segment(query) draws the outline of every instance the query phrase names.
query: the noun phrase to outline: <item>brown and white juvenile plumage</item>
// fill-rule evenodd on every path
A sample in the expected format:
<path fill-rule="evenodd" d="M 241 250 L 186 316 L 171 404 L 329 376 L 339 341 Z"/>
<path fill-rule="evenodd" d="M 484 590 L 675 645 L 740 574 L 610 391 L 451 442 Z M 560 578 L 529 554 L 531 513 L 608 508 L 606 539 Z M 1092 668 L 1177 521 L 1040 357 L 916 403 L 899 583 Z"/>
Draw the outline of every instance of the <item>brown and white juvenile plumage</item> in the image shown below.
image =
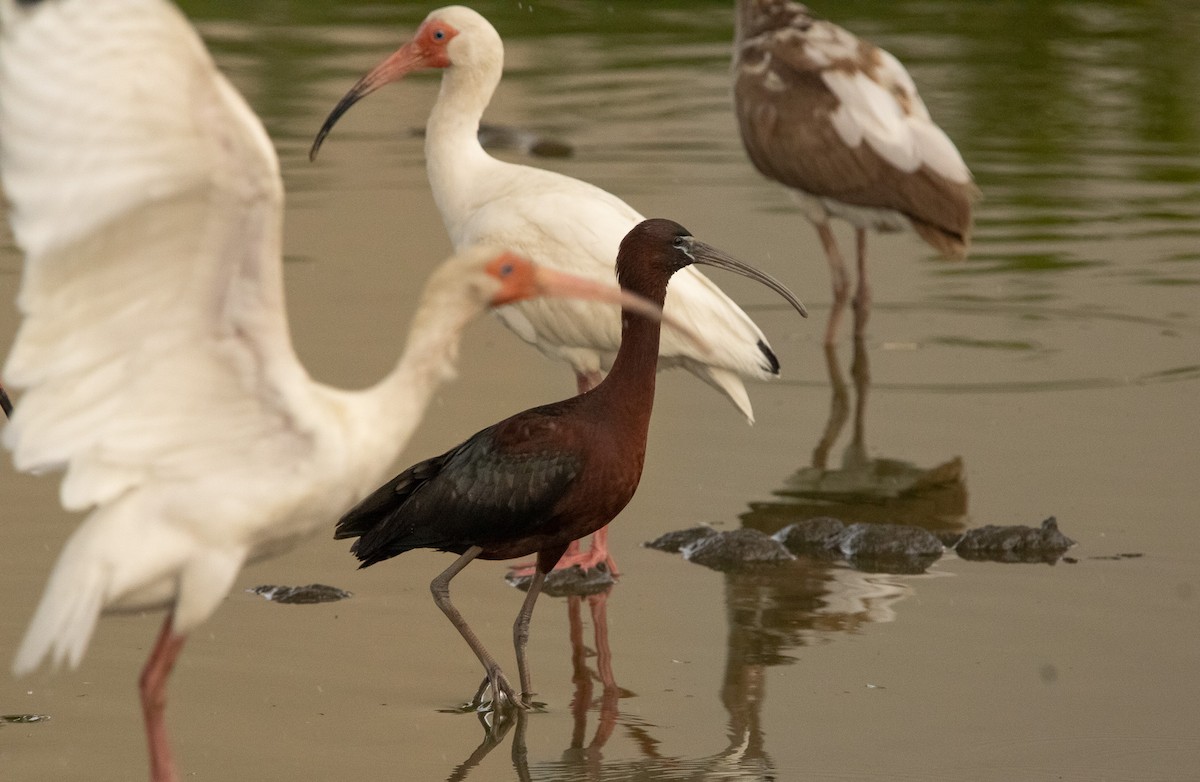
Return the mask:
<path fill-rule="evenodd" d="M 973 203 L 979 195 L 970 172 L 951 139 L 933 122 L 907 71 L 894 56 L 831 22 L 815 18 L 805 6 L 789 0 L 737 0 L 734 53 L 735 106 L 743 143 L 759 172 L 791 189 L 820 236 L 832 273 L 833 301 L 824 341 L 832 344 L 849 292 L 849 276 L 829 224 L 832 217 L 845 219 L 856 228 L 859 281 L 855 299 L 855 335 L 862 336 L 872 299 L 866 272 L 866 230 L 913 230 L 947 259 L 964 258 L 970 243 Z"/>

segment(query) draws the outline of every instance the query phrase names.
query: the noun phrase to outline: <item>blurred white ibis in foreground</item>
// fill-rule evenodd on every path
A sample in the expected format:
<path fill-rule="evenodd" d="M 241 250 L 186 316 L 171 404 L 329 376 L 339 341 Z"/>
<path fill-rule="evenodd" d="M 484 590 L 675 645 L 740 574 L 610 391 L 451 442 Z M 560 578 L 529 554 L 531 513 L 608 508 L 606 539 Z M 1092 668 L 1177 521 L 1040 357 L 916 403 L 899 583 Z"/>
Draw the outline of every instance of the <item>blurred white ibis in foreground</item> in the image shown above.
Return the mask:
<path fill-rule="evenodd" d="M 907 71 L 894 56 L 830 22 L 814 18 L 805 6 L 789 0 L 737 0 L 734 52 L 735 107 L 744 146 L 758 171 L 790 188 L 819 234 L 832 274 L 833 300 L 825 335 L 826 345 L 835 341 L 838 323 L 849 296 L 850 280 L 829 221 L 839 217 L 854 225 L 857 248 L 858 285 L 854 300 L 855 336 L 862 337 L 872 301 L 866 265 L 866 230 L 894 231 L 910 228 L 948 259 L 960 259 L 967 253 L 972 225 L 972 206 L 979 194 L 969 171 L 953 142 L 932 120 Z"/>
<path fill-rule="evenodd" d="M 341 519 L 334 537 L 357 538 L 351 550 L 365 567 L 417 548 L 431 548 L 461 555 L 430 584 L 436 602 L 470 646 L 487 672 L 475 704 L 489 684 L 495 707 L 507 699 L 528 709 L 533 692 L 525 653 L 530 617 L 545 578 L 572 542 L 607 525 L 632 498 L 642 474 L 659 355 L 660 323 L 623 311 L 620 348 L 607 376 L 592 390 L 569 399 L 528 410 L 485 429 L 444 454 L 416 464 L 374 492 Z M 519 700 L 496 662 L 449 599 L 449 581 L 474 559 L 508 559 L 537 553 L 536 570 L 513 630 L 521 688 Z M 695 262 L 734 271 L 770 286 L 802 313 L 804 308 L 788 290 L 772 278 L 699 241 L 673 221 L 655 219 L 639 223 L 621 243 L 616 269 L 623 288 L 662 305 L 671 276 Z"/>
<path fill-rule="evenodd" d="M 5 368 L 5 380 L 24 391 L 3 436 L 19 470 L 66 469 L 60 497 L 67 510 L 89 512 L 62 552 L 13 664 L 16 675 L 28 672 L 45 660 L 79 664 L 101 612 L 166 608 L 168 613 L 140 680 L 153 780 L 177 780 L 163 718 L 166 680 L 188 634 L 216 610 L 243 564 L 276 553 L 335 519 L 381 480 L 412 432 L 436 386 L 451 377 L 461 331 L 470 318 L 488 307 L 550 292 L 597 297 L 656 313 L 658 308 L 608 287 L 536 267 L 504 250 L 471 248 L 440 267 L 426 286 L 402 359 L 382 382 L 364 391 L 346 392 L 315 383 L 300 364 L 290 342 L 283 300 L 281 246 L 283 191 L 274 149 L 258 119 L 213 64 L 198 36 L 176 8 L 163 0 L 3 0 L 0 9 L 0 168 L 14 234 L 27 259 L 18 303 L 24 318 Z"/>
<path fill-rule="evenodd" d="M 469 8 L 453 6 L 430 12 L 412 39 L 357 82 L 333 109 L 312 145 L 311 158 L 339 118 L 359 99 L 415 70 L 443 68 L 442 87 L 427 124 L 425 151 L 433 195 L 455 248 L 483 241 L 509 247 L 542 264 L 601 280 L 611 280 L 619 242 L 643 217 L 618 198 L 590 184 L 546 170 L 499 161 L 484 151 L 477 137 L 480 120 L 503 73 L 503 42 L 486 18 Z M 777 377 L 780 365 L 761 331 L 734 302 L 696 270 L 688 268 L 677 276 L 667 296 L 665 311 L 704 334 L 712 349 L 705 355 L 670 331 L 662 336 L 659 367 L 683 366 L 727 395 L 751 422 L 754 416 L 742 377 L 764 380 Z M 574 303 L 542 303 L 535 306 L 508 307 L 497 312 L 510 329 L 551 357 L 566 361 L 574 369 L 580 393 L 593 387 L 612 364 L 619 345 L 620 323 L 616 308 Z M 580 564 L 585 570 L 603 561 L 613 567 L 602 531 L 586 555 L 574 547 L 559 567 Z"/>

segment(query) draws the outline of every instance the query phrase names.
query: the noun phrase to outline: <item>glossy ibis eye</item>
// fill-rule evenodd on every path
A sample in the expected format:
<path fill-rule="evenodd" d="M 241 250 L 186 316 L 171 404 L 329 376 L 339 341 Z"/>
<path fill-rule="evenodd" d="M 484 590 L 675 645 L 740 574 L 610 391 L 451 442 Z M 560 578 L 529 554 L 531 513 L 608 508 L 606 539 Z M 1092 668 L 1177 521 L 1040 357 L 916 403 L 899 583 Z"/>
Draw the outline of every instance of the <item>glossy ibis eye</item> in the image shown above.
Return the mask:
<path fill-rule="evenodd" d="M 673 242 L 673 246 L 677 249 L 685 249 L 686 245 L 685 238 L 682 236 L 676 236 Z"/>

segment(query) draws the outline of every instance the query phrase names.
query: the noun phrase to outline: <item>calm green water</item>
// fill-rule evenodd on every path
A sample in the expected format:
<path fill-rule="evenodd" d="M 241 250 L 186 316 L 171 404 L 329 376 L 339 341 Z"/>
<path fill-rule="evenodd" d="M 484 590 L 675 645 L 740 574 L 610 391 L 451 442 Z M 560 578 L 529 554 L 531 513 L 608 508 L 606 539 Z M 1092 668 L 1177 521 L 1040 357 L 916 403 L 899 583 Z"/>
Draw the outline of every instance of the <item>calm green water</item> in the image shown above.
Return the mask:
<path fill-rule="evenodd" d="M 801 323 L 754 286 L 719 278 L 765 328 L 785 367 L 782 382 L 750 388 L 759 423 L 748 429 L 728 404 L 682 374 L 662 378 L 642 490 L 612 531 L 622 578 L 601 615 L 593 605 L 546 599 L 534 620 L 530 651 L 538 693 L 549 709 L 512 728 L 489 755 L 474 717 L 442 712 L 474 692 L 478 666 L 429 599 L 426 584 L 449 560 L 422 552 L 358 573 L 341 544 L 326 539 L 244 573 L 222 611 L 191 640 L 174 677 L 169 718 L 183 770 L 193 779 L 939 779 L 1191 779 L 1200 767 L 1200 572 L 1196 429 L 1200 406 L 1200 8 L 1188 2 L 848 2 L 816 8 L 905 61 L 933 115 L 957 143 L 983 191 L 972 256 L 962 264 L 938 262 L 912 235 L 871 238 L 876 306 L 863 352 L 821 350 L 829 280 L 816 238 L 781 188 L 761 178 L 744 157 L 730 111 L 728 2 L 568 2 L 476 3 L 507 41 L 506 76 L 486 118 L 569 142 L 572 158 L 525 161 L 587 179 L 778 275 L 802 296 L 814 317 Z M 421 282 L 450 248 L 425 182 L 419 129 L 436 95 L 436 76 L 416 76 L 363 102 L 341 121 L 314 165 L 306 150 L 327 111 L 356 78 L 402 43 L 432 6 L 418 3 L 184 2 L 183 6 L 276 140 L 289 193 L 286 276 L 295 343 L 317 378 L 351 387 L 371 382 L 392 364 Z M 1051 514 L 1077 542 L 1073 565 L 998 565 L 945 557 L 920 577 L 862 573 L 838 563 L 806 563 L 774 576 L 724 576 L 638 545 L 666 531 L 702 523 L 770 529 L 826 511 L 850 520 L 918 522 L 935 529 L 1038 522 Z M 49 714 L 49 721 L 0 723 L 0 779 L 136 780 L 146 773 L 134 683 L 160 619 L 153 616 L 105 620 L 80 671 L 0 681 L 0 714 Z M 571 377 L 486 320 L 470 332 L 460 380 L 442 395 L 403 458 L 405 464 L 442 450 L 502 415 L 572 393 Z M 53 478 L 22 476 L 1 470 L 0 658 L 14 650 L 56 554 L 77 520 L 58 509 Z M 510 624 L 521 598 L 501 582 L 502 566 L 478 564 L 455 581 L 456 602 L 507 666 Z M 320 606 L 278 606 L 240 589 L 317 581 L 354 591 L 352 600 Z M 0 301 L 14 298 L 21 263 L 8 238 L 0 250 Z M 10 341 L 17 316 L 3 309 L 0 339 Z M 936 468 L 934 490 L 904 491 Z"/>

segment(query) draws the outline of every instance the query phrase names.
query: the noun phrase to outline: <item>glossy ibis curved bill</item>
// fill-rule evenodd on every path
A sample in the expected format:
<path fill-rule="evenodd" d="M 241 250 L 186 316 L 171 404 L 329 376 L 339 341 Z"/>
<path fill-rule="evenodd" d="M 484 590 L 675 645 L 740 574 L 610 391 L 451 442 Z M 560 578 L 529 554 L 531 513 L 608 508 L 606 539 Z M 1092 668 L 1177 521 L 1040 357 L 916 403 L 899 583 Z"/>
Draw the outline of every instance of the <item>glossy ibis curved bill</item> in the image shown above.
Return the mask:
<path fill-rule="evenodd" d="M 428 120 L 425 144 L 428 177 L 437 205 L 455 248 L 480 241 L 511 247 L 541 264 L 598 279 L 611 280 L 619 242 L 644 217 L 617 197 L 590 184 L 554 172 L 497 160 L 484 150 L 477 137 L 480 120 L 502 75 L 504 51 L 500 36 L 483 16 L 466 7 L 452 6 L 430 12 L 412 39 L 357 82 L 333 109 L 312 145 L 312 158 L 338 119 L 361 98 L 415 70 L 443 69 L 441 90 Z M 768 380 L 778 376 L 779 364 L 761 329 L 711 281 L 691 267 L 676 276 L 668 294 L 664 310 L 705 335 L 712 348 L 705 356 L 670 330 L 661 337 L 659 368 L 684 367 L 725 394 L 751 422 L 753 411 L 742 378 Z M 549 356 L 572 366 L 580 393 L 594 386 L 611 366 L 621 341 L 618 309 L 574 302 L 542 302 L 535 306 L 511 307 L 497 313 L 509 328 Z M 561 565 L 580 564 L 585 570 L 602 561 L 615 571 L 602 530 L 584 555 L 574 546 Z"/>
<path fill-rule="evenodd" d="M 458 559 L 431 583 L 434 599 L 481 661 L 487 676 L 478 696 L 490 684 L 494 705 L 506 699 L 528 708 L 532 694 L 525 649 L 532 610 L 546 576 L 573 541 L 608 524 L 632 498 L 640 480 L 653 401 L 661 325 L 624 310 L 620 349 L 607 376 L 594 389 L 563 401 L 527 410 L 485 429 L 444 454 L 415 464 L 369 496 L 339 520 L 335 538 L 357 538 L 351 551 L 366 567 L 413 549 L 428 548 L 459 554 Z M 536 570 L 513 630 L 521 689 L 519 701 L 498 665 L 450 601 L 448 582 L 474 559 L 508 559 L 537 553 Z M 694 263 L 727 269 L 759 281 L 775 290 L 803 315 L 804 307 L 784 286 L 767 275 L 692 237 L 681 225 L 656 218 L 638 224 L 621 243 L 616 265 L 622 288 L 662 304 L 672 275 Z"/>
<path fill-rule="evenodd" d="M 819 235 L 831 271 L 833 298 L 824 340 L 833 344 L 850 292 L 850 278 L 829 221 L 833 218 L 845 219 L 855 227 L 858 283 L 854 298 L 855 337 L 863 338 L 872 296 L 867 270 L 866 232 L 912 229 L 947 259 L 964 258 L 970 244 L 973 204 L 980 194 L 956 146 L 932 120 L 907 70 L 894 56 L 830 22 L 814 17 L 805 6 L 790 0 L 737 0 L 734 51 L 735 109 L 744 146 L 753 164 L 763 175 L 790 188 Z"/>
<path fill-rule="evenodd" d="M 485 308 L 546 294 L 590 296 L 655 313 L 658 308 L 608 287 L 538 267 L 504 250 L 471 248 L 439 267 L 426 286 L 402 357 L 387 378 L 365 391 L 342 391 L 312 381 L 294 354 L 285 315 L 280 252 L 283 190 L 275 152 L 259 120 L 212 63 L 199 37 L 174 5 L 161 0 L 0 2 L 0 169 L 14 235 L 26 258 L 19 303 L 24 318 L 5 368 L 5 380 L 24 391 L 2 436 L 20 470 L 66 469 L 60 496 L 65 509 L 89 514 L 63 549 L 15 659 L 14 673 L 25 674 L 43 662 L 79 664 L 102 612 L 165 608 L 168 613 L 139 681 L 154 781 L 178 778 L 164 722 L 167 678 L 188 634 L 216 610 L 243 564 L 280 552 L 338 516 L 379 482 L 410 436 L 437 385 L 452 377 L 461 330 Z"/>

